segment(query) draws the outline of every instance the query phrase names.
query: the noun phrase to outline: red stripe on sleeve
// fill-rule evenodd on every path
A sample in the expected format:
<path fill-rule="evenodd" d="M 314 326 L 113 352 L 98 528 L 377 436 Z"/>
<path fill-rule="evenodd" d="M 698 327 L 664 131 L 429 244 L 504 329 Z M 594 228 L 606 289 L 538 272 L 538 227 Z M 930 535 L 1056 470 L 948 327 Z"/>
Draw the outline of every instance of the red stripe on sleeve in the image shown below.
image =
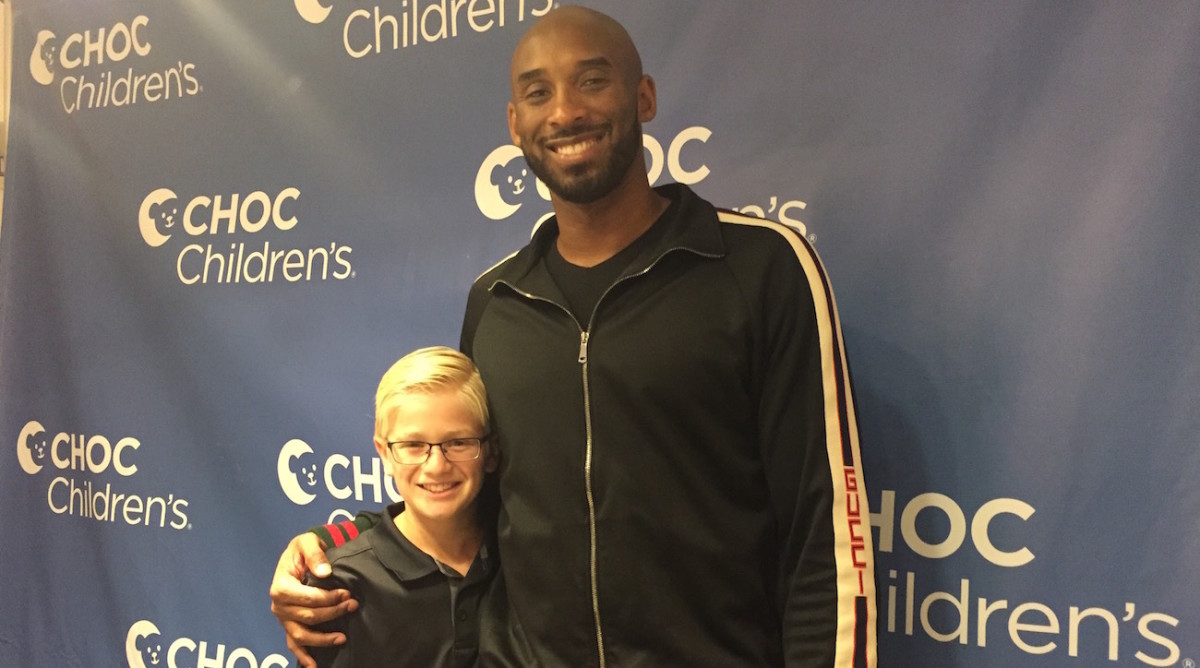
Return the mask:
<path fill-rule="evenodd" d="M 330 535 L 333 541 L 333 547 L 339 546 L 345 543 L 347 540 L 338 524 L 328 524 L 324 527 Z"/>

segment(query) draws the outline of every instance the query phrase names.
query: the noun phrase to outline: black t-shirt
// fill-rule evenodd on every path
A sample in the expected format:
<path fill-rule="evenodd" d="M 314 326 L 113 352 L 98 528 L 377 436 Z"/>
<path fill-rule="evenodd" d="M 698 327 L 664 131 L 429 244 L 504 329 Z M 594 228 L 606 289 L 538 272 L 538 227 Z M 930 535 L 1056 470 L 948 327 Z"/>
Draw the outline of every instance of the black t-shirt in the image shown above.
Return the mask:
<path fill-rule="evenodd" d="M 678 200 L 673 200 L 651 227 L 626 247 L 608 259 L 592 267 L 580 267 L 565 260 L 558 251 L 556 241 L 550 244 L 543 261 L 547 270 L 565 297 L 568 307 L 579 323 L 585 330 L 590 328 L 590 319 L 596 305 L 605 292 L 631 263 L 636 258 L 645 250 L 656 245 L 666 226 L 659 223 L 675 215 L 678 208 Z"/>

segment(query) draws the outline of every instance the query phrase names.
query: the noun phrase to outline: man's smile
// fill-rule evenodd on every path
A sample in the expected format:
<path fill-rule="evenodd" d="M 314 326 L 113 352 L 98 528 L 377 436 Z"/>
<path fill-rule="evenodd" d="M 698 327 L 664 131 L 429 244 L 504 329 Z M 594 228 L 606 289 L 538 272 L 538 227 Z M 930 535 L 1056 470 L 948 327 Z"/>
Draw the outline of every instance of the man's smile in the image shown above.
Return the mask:
<path fill-rule="evenodd" d="M 571 160 L 585 155 L 597 146 L 607 133 L 606 128 L 596 128 L 578 132 L 573 132 L 568 136 L 560 136 L 546 140 L 543 144 L 546 150 L 565 160 Z"/>
<path fill-rule="evenodd" d="M 572 157 L 584 152 L 596 144 L 596 140 L 587 140 L 560 146 L 553 150 L 563 157 Z"/>

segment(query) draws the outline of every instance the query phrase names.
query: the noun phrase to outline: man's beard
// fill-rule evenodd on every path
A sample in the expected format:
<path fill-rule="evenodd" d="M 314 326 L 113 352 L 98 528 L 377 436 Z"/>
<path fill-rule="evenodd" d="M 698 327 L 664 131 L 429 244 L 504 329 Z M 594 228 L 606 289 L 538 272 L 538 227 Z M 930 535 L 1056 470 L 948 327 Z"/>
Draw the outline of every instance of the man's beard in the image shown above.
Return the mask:
<path fill-rule="evenodd" d="M 566 201 L 577 204 L 588 204 L 596 201 L 614 191 L 627 174 L 629 169 L 642 150 L 642 133 L 640 123 L 635 118 L 625 132 L 621 134 L 605 160 L 600 165 L 579 165 L 569 168 L 562 174 L 554 172 L 543 159 L 527 150 L 523 151 L 525 159 L 530 168 L 552 193 Z M 586 127 L 572 127 L 555 134 L 555 138 L 576 135 L 593 129 Z"/>

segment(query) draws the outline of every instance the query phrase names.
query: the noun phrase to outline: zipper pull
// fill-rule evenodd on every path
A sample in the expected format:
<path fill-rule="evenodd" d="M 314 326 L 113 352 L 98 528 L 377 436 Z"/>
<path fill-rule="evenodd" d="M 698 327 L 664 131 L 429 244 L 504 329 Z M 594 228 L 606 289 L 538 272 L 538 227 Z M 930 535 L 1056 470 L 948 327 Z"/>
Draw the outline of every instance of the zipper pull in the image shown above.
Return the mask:
<path fill-rule="evenodd" d="M 586 364 L 587 360 L 587 344 L 589 335 L 587 331 L 581 331 L 581 338 L 578 361 L 581 364 Z"/>

